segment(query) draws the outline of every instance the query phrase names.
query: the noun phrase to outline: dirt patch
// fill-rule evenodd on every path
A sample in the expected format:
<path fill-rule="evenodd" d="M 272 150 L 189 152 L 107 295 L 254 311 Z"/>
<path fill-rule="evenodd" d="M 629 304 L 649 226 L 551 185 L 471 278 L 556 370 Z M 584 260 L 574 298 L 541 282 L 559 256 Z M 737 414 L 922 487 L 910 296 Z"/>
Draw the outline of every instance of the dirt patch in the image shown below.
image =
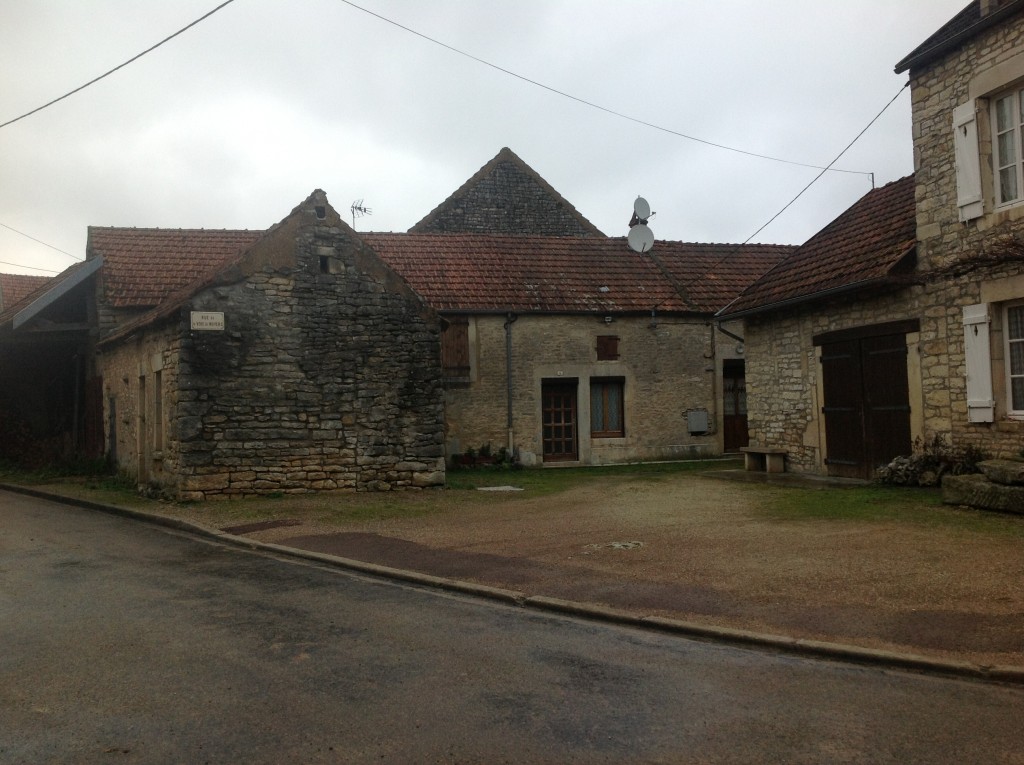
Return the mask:
<path fill-rule="evenodd" d="M 290 518 L 304 517 L 302 526 L 252 531 L 254 538 L 437 575 L 695 621 L 993 664 L 1024 664 L 1024 548 L 1019 537 L 894 521 L 779 520 L 764 513 L 765 487 L 686 475 L 658 481 L 601 478 L 548 498 L 503 494 L 492 502 L 445 507 L 419 516 L 342 523 L 288 510 Z"/>
<path fill-rule="evenodd" d="M 250 534 L 256 532 L 279 528 L 302 525 L 302 521 L 294 519 L 279 519 L 229 526 L 221 527 L 221 531 L 232 534 L 241 535 Z"/>

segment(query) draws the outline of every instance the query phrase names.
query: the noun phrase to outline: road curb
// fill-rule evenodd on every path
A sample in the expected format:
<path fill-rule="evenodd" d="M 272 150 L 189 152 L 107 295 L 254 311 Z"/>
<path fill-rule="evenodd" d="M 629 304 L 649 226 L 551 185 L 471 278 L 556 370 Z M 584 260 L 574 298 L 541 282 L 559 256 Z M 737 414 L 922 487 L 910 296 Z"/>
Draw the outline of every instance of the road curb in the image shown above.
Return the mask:
<path fill-rule="evenodd" d="M 873 666 L 925 674 L 1004 684 L 1024 686 L 1024 667 L 978 665 L 971 662 L 935 659 L 919 655 L 859 647 L 845 644 L 810 640 L 734 628 L 714 626 L 666 617 L 641 615 L 616 608 L 540 595 L 536 595 L 402 569 L 250 539 L 170 516 L 69 497 L 23 486 L 0 483 L 0 489 L 81 508 L 111 514 L 173 529 L 216 540 L 231 546 L 314 562 L 362 574 L 485 599 L 525 608 L 677 635 L 700 640 L 852 664 Z"/>

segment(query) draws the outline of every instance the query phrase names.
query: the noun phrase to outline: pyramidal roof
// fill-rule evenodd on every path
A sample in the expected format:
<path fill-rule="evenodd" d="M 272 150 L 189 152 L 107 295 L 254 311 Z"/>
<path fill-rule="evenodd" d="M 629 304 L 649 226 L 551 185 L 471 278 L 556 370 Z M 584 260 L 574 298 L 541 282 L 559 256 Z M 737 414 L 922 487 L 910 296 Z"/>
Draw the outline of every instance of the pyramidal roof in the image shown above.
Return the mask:
<path fill-rule="evenodd" d="M 410 229 L 408 233 L 476 233 L 557 236 L 605 236 L 602 232 L 581 214 L 536 172 L 511 150 L 505 147 L 449 197 Z"/>

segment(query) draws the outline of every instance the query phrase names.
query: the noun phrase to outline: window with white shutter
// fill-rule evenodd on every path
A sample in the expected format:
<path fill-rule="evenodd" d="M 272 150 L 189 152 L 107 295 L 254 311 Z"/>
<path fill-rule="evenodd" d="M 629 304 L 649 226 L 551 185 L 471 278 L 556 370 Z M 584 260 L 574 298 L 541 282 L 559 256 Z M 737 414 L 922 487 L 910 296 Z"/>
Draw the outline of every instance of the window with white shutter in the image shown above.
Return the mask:
<path fill-rule="evenodd" d="M 983 213 L 983 202 L 978 134 L 975 106 L 973 101 L 955 107 L 953 114 L 954 144 L 957 190 L 957 199 L 960 221 L 965 221 L 980 217 Z"/>
<path fill-rule="evenodd" d="M 993 398 L 991 359 L 989 343 L 989 321 L 988 304 L 983 303 L 963 307 L 963 319 L 965 335 L 965 356 L 968 412 L 968 421 L 976 423 L 993 422 L 995 402 Z"/>

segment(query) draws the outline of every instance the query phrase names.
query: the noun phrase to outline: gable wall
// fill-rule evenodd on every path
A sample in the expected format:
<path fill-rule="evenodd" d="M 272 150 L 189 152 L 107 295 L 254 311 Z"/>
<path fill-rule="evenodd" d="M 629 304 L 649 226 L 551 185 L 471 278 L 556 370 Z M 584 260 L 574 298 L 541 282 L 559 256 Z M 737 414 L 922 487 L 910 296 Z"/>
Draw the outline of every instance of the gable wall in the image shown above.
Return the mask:
<path fill-rule="evenodd" d="M 1024 17 L 1017 16 L 967 42 L 962 48 L 938 62 L 912 72 L 913 135 L 917 190 L 918 256 L 926 283 L 921 305 L 922 315 L 938 314 L 944 322 L 935 332 L 942 340 L 926 350 L 945 361 L 925 367 L 924 387 L 939 391 L 945 384 L 949 397 L 944 426 L 937 425 L 933 432 L 951 436 L 957 444 L 978 446 L 996 455 L 1008 456 L 1020 452 L 1024 424 L 1006 418 L 999 309 L 1006 298 L 1024 298 L 1024 289 L 1011 286 L 1024 269 L 1022 261 L 985 265 L 971 262 L 991 251 L 992 245 L 1009 237 L 1024 235 L 1024 205 L 995 212 L 988 96 L 1024 80 L 1024 53 L 1021 49 Z M 988 302 L 992 318 L 990 342 L 997 404 L 994 423 L 968 423 L 967 418 L 962 306 Z M 970 102 L 975 106 L 980 148 L 984 214 L 966 222 L 959 221 L 952 116 L 954 107 Z"/>
<path fill-rule="evenodd" d="M 543 463 L 541 389 L 544 380 L 577 380 L 580 464 L 604 464 L 643 460 L 695 458 L 721 453 L 720 414 L 722 358 L 716 360 L 717 344 L 722 338 L 706 321 L 671 317 L 658 317 L 654 328 L 649 317 L 617 317 L 607 325 L 600 316 L 560 316 L 520 315 L 512 325 L 513 367 L 513 443 L 525 465 Z M 453 455 L 488 443 L 495 450 L 508 444 L 505 316 L 477 316 L 470 319 L 471 375 L 468 387 L 449 387 L 447 392 L 448 452 Z M 625 438 L 590 438 L 590 378 L 623 378 L 625 399 Z M 708 434 L 692 435 L 688 432 L 686 412 L 690 409 L 707 409 L 711 425 Z M 597 361 L 597 336 L 612 335 L 619 337 L 619 360 Z"/>

